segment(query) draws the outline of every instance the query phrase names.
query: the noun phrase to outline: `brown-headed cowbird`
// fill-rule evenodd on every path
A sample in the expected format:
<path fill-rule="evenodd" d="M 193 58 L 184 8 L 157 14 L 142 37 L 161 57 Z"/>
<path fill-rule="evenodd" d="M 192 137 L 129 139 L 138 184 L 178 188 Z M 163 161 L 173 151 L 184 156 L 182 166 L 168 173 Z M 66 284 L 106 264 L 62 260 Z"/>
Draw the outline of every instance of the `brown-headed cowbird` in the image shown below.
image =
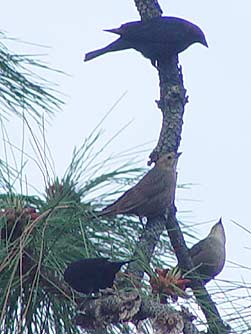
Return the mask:
<path fill-rule="evenodd" d="M 220 219 L 218 223 L 214 225 L 206 238 L 200 241 L 192 247 L 189 251 L 191 257 L 194 265 L 194 268 L 198 274 L 204 285 L 207 283 L 221 272 L 225 263 L 225 234 L 221 219 Z M 155 270 L 156 274 L 154 275 L 149 274 L 150 278 L 150 282 L 153 292 L 160 295 L 161 301 L 165 303 L 168 295 L 175 301 L 180 297 L 187 298 L 185 290 L 193 285 L 193 279 L 199 277 L 195 277 L 194 270 L 188 273 L 177 266 L 177 267 L 170 269 L 164 268 L 166 269 L 156 268 Z"/>
<path fill-rule="evenodd" d="M 133 214 L 142 217 L 151 217 L 165 213 L 167 208 L 173 204 L 176 184 L 176 167 L 178 158 L 181 153 L 176 153 L 173 152 L 162 155 L 157 161 L 154 167 L 134 186 L 127 191 L 117 200 L 112 204 L 103 209 L 98 215 L 100 216 L 107 215 L 125 214 L 129 215 Z"/>
<path fill-rule="evenodd" d="M 226 239 L 222 221 L 220 218 L 219 222 L 214 225 L 206 238 L 200 241 L 192 247 L 189 251 L 195 267 L 196 272 L 198 272 L 205 285 L 208 282 L 221 272 L 224 266 L 225 262 L 225 245 Z M 193 274 L 191 272 L 190 276 Z"/>
<path fill-rule="evenodd" d="M 124 264 L 131 262 L 133 260 L 114 262 L 110 262 L 108 258 L 86 258 L 74 262 L 68 265 L 64 273 L 64 280 L 74 289 L 79 292 L 86 294 L 98 292 L 100 289 L 104 289 L 108 287 L 112 287 L 116 274 Z"/>
<path fill-rule="evenodd" d="M 119 38 L 110 44 L 103 48 L 87 53 L 84 60 L 87 61 L 109 52 L 123 50 L 132 48 L 142 53 L 145 57 L 150 59 L 152 64 L 155 66 L 157 61 L 177 54 L 183 51 L 191 45 L 197 42 L 207 47 L 208 46 L 206 40 L 205 35 L 199 27 L 192 23 L 183 19 L 174 17 L 156 17 L 146 21 L 139 21 L 131 22 L 121 25 L 119 28 L 104 30 L 121 36 Z"/>

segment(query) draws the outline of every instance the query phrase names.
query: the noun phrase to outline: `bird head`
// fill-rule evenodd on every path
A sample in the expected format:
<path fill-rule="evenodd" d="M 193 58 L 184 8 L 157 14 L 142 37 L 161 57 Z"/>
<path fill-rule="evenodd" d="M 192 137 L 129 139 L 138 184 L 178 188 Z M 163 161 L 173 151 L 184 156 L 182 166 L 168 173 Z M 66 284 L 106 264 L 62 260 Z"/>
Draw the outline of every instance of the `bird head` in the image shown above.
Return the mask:
<path fill-rule="evenodd" d="M 191 40 L 191 44 L 193 43 L 197 43 L 197 42 L 205 46 L 206 47 L 208 47 L 208 42 L 207 44 L 206 38 L 202 30 L 197 26 L 193 24 L 191 24 L 188 29 L 188 35 L 189 35 Z"/>
<path fill-rule="evenodd" d="M 157 160 L 156 165 L 161 167 L 162 168 L 167 169 L 165 168 L 175 169 L 178 161 L 178 159 L 181 154 L 181 152 L 171 152 L 163 155 Z"/>
<path fill-rule="evenodd" d="M 212 227 L 210 232 L 209 235 L 210 236 L 218 240 L 224 245 L 225 245 L 226 239 L 225 233 L 221 218 L 220 219 L 213 227 Z"/>

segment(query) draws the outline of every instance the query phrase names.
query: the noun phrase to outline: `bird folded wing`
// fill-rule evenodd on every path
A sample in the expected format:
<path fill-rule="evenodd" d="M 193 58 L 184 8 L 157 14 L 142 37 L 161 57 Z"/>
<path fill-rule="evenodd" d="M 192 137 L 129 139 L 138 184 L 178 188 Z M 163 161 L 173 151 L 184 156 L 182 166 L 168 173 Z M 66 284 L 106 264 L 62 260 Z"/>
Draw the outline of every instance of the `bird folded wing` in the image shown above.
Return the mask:
<path fill-rule="evenodd" d="M 119 199 L 109 206 L 103 210 L 103 215 L 114 211 L 116 212 L 123 211 L 124 213 L 128 213 L 137 208 L 145 204 L 154 197 L 159 195 L 162 192 L 168 187 L 167 183 L 164 179 L 168 176 L 167 175 L 166 171 L 159 171 L 157 174 L 155 169 L 153 168 L 133 187 L 124 193 Z"/>
<path fill-rule="evenodd" d="M 138 41 L 144 43 L 144 42 L 149 43 L 163 43 L 164 40 L 169 43 L 175 40 L 175 42 L 179 36 L 182 40 L 184 38 L 182 34 L 179 33 L 180 21 L 175 18 L 165 17 L 160 18 L 154 18 L 149 21 L 144 22 L 140 21 L 136 22 L 131 22 L 131 25 L 127 24 L 124 25 L 124 33 L 120 34 L 131 41 Z M 114 32 L 111 29 L 110 32 Z"/>
<path fill-rule="evenodd" d="M 205 241 L 204 239 L 200 241 L 194 245 L 192 247 L 189 251 L 190 256 L 193 258 L 193 260 L 194 264 L 196 261 L 194 259 L 201 253 L 205 247 Z"/>

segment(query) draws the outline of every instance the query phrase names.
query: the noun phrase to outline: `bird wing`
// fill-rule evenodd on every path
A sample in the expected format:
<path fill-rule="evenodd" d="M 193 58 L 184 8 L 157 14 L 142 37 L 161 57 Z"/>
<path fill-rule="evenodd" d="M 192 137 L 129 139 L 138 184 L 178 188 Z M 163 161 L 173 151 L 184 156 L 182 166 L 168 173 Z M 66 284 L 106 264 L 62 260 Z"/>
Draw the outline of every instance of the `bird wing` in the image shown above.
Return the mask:
<path fill-rule="evenodd" d="M 199 256 L 201 252 L 205 249 L 205 239 L 201 240 L 199 242 L 192 246 L 192 247 L 189 251 L 189 253 L 191 257 L 193 260 L 194 265 L 198 265 L 201 263 L 198 263 L 199 259 Z"/>
<path fill-rule="evenodd" d="M 195 244 L 190 250 L 190 256 L 192 257 L 193 263 L 196 266 L 202 265 L 201 266 L 198 270 L 200 272 L 204 271 L 202 272 L 207 275 L 207 270 L 211 270 L 207 268 L 213 267 L 213 263 L 218 257 L 215 252 L 217 248 L 217 242 L 215 245 L 215 240 L 212 238 L 208 237 Z"/>
<path fill-rule="evenodd" d="M 117 213 L 115 212 L 123 211 L 124 213 L 128 213 L 147 202 L 148 200 L 157 195 L 166 189 L 167 186 L 163 179 L 167 176 L 167 172 L 160 170 L 156 173 L 155 167 L 148 172 L 136 185 L 124 193 L 119 199 L 109 206 L 106 207 L 102 212 L 102 214 L 113 213 L 111 212 Z"/>
<path fill-rule="evenodd" d="M 158 42 L 169 41 L 175 37 L 178 38 L 181 36 L 176 31 L 180 29 L 180 20 L 176 18 L 164 17 L 157 17 L 145 22 L 139 21 L 125 27 L 125 31 L 121 35 L 126 39 L 130 39 L 131 41 L 150 42 L 156 43 Z"/>

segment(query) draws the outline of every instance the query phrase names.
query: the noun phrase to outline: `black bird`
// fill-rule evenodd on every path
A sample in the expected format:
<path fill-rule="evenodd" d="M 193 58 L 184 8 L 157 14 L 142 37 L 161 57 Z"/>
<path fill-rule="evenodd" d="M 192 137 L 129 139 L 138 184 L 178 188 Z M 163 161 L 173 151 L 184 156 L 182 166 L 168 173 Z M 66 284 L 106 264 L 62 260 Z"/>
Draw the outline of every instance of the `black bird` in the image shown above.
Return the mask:
<path fill-rule="evenodd" d="M 131 262 L 133 260 L 126 261 L 110 262 L 108 258 L 86 258 L 74 262 L 68 265 L 64 273 L 64 280 L 74 289 L 79 292 L 86 294 L 98 292 L 100 289 L 104 289 L 108 287 L 112 287 L 116 274 L 124 264 Z"/>
<path fill-rule="evenodd" d="M 123 24 L 119 28 L 104 30 L 121 36 L 118 39 L 105 47 L 88 53 L 85 56 L 84 61 L 88 61 L 108 52 L 117 51 L 132 48 L 142 53 L 145 57 L 150 59 L 152 64 L 155 66 L 157 61 L 161 59 L 165 59 L 174 55 L 176 55 L 184 50 L 194 43 L 198 42 L 207 47 L 208 45 L 204 34 L 200 28 L 194 24 L 181 18 L 171 17 L 156 17 L 146 21 L 136 21 Z"/>

